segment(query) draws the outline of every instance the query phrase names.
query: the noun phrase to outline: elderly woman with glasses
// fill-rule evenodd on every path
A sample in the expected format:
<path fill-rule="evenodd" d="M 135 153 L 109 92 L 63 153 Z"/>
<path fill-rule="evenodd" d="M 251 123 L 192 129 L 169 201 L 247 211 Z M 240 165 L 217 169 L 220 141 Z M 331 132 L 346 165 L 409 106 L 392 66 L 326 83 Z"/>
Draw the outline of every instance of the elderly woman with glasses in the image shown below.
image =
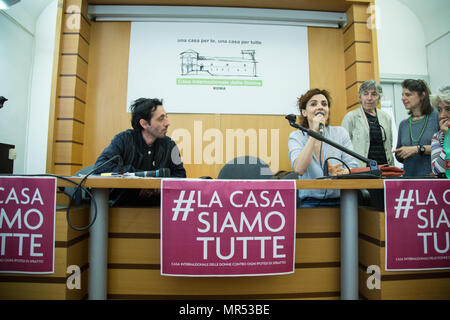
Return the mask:
<path fill-rule="evenodd" d="M 391 127 L 392 123 L 390 116 L 381 110 L 376 108 L 380 101 L 382 93 L 382 89 L 380 84 L 374 80 L 368 80 L 363 83 L 359 90 L 359 95 L 360 107 L 347 113 L 342 122 L 342 126 L 348 130 L 355 152 L 377 162 L 379 164 L 385 164 L 394 165 L 394 160 L 392 152 L 393 140 Z M 367 166 L 361 161 L 357 160 L 360 166 Z"/>
<path fill-rule="evenodd" d="M 443 148 L 443 141 L 445 135 L 449 129 L 450 103 L 450 86 L 446 86 L 439 89 L 437 94 L 432 97 L 432 105 L 438 112 L 440 130 L 433 135 L 431 142 L 431 164 L 432 172 L 435 174 L 445 173 L 445 160 L 446 154 Z"/>

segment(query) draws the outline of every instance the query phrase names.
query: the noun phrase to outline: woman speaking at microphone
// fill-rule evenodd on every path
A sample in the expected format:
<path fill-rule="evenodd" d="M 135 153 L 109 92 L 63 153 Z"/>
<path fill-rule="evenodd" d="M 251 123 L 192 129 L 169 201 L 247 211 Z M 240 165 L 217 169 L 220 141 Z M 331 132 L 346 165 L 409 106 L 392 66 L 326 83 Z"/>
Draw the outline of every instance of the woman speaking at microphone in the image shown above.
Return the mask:
<path fill-rule="evenodd" d="M 302 131 L 298 130 L 291 133 L 288 141 L 289 153 L 289 157 L 293 170 L 299 175 L 299 179 L 316 179 L 324 176 L 325 163 L 327 163 L 328 171 L 328 175 L 334 175 L 349 174 L 348 169 L 344 168 L 339 160 L 343 161 L 348 167 L 356 167 L 358 166 L 355 158 L 331 146 L 305 134 Z M 328 125 L 330 108 L 330 95 L 328 91 L 315 88 L 308 91 L 298 99 L 298 105 L 300 113 L 300 125 L 322 134 L 327 138 L 339 144 L 348 149 L 352 150 L 352 144 L 348 133 L 345 128 L 341 127 Z M 318 189 L 310 190 L 302 189 L 298 191 L 301 202 L 301 207 L 320 207 L 339 206 L 340 191 L 332 189 Z"/>

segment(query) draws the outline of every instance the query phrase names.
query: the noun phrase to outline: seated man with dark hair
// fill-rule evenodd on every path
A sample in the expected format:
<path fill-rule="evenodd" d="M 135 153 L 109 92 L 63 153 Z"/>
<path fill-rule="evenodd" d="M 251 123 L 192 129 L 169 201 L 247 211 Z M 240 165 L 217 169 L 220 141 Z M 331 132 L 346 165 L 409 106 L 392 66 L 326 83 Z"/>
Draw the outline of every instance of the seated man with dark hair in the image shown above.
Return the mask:
<path fill-rule="evenodd" d="M 131 122 L 133 129 L 129 129 L 119 133 L 112 140 L 109 146 L 106 147 L 95 163 L 95 167 L 98 167 L 113 157 L 119 155 L 124 163 L 122 169 L 120 161 L 113 161 L 98 169 L 95 173 L 116 172 L 134 172 L 155 170 L 163 168 L 170 169 L 171 176 L 185 178 L 186 172 L 183 166 L 178 148 L 173 140 L 166 135 L 170 124 L 165 110 L 162 105 L 162 100 L 141 98 L 134 101 L 131 107 Z M 154 190 L 142 189 L 121 189 L 119 190 L 113 190 L 110 197 L 112 201 L 112 205 L 147 205 L 152 203 L 151 199 L 155 194 Z"/>

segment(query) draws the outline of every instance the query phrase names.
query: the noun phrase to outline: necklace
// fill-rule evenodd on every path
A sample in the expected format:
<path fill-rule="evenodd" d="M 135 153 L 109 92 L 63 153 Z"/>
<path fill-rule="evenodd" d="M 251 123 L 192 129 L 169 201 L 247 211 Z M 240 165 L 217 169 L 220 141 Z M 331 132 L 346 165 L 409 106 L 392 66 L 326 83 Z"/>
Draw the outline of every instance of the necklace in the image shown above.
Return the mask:
<path fill-rule="evenodd" d="M 370 126 L 370 124 L 372 124 L 379 125 L 379 121 L 377 115 L 377 113 L 374 114 L 376 115 L 373 115 L 367 112 L 365 112 L 366 118 Z"/>
<path fill-rule="evenodd" d="M 420 141 L 425 129 L 427 125 L 428 117 L 428 115 L 425 115 L 425 119 L 424 124 L 422 128 L 419 136 L 418 139 L 414 139 L 412 136 L 412 117 L 409 118 L 409 129 L 410 141 L 413 146 L 413 143 L 418 143 L 418 145 Z"/>
<path fill-rule="evenodd" d="M 379 124 L 378 118 L 373 119 L 373 120 L 368 117 L 367 116 L 367 121 L 371 124 Z"/>

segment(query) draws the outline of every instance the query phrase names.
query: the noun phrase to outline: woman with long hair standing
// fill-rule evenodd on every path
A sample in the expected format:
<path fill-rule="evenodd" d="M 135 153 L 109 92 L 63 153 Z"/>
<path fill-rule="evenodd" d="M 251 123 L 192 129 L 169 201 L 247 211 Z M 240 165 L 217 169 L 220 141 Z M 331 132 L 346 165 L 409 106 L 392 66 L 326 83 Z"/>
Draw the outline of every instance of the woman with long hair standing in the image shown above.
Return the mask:
<path fill-rule="evenodd" d="M 426 83 L 422 80 L 407 79 L 402 82 L 402 101 L 405 107 L 408 111 L 409 117 L 401 122 L 399 126 L 397 146 L 393 151 L 398 161 L 404 164 L 405 176 L 416 177 L 425 177 L 430 175 L 431 171 L 430 161 L 431 147 L 431 140 L 433 135 L 440 129 L 438 115 L 437 111 L 432 108 L 430 101 L 430 91 Z"/>

